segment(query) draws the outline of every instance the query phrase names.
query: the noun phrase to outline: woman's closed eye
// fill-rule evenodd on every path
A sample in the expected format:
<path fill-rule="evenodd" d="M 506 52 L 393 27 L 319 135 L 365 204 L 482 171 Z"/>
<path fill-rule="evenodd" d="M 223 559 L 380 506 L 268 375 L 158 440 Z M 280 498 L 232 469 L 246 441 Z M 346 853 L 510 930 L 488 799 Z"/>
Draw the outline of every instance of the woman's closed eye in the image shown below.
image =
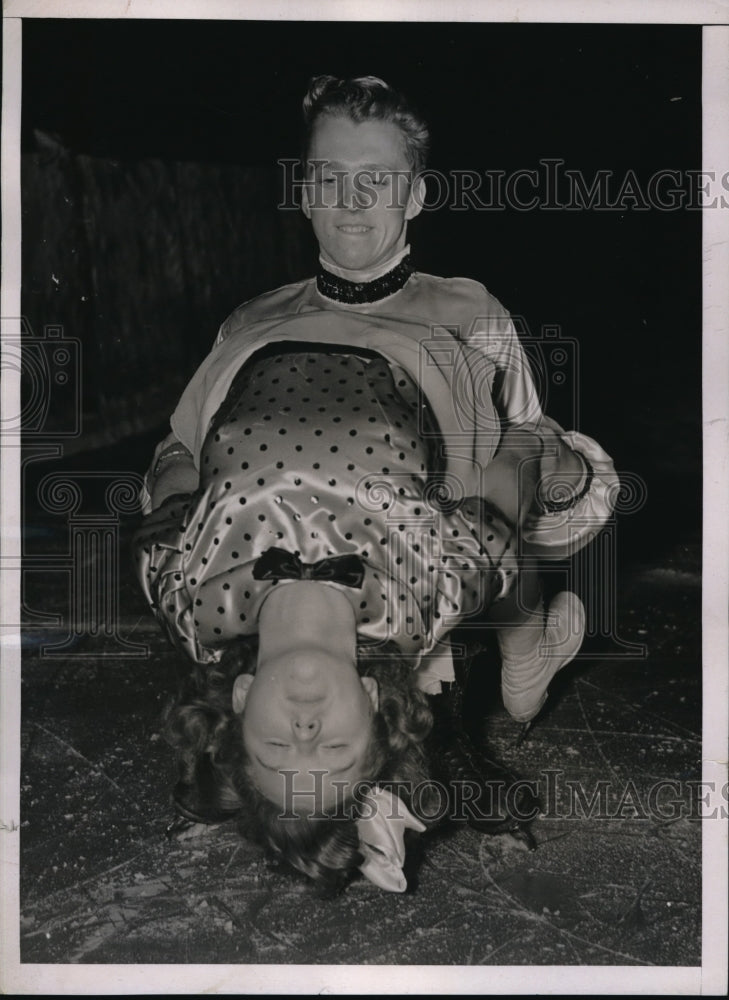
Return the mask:
<path fill-rule="evenodd" d="M 343 742 L 341 743 L 327 743 L 321 745 L 321 749 L 328 751 L 334 751 L 346 749 L 348 748 L 349 744 Z M 265 741 L 265 745 L 279 749 L 291 749 L 291 744 L 284 741 L 270 739 Z"/>

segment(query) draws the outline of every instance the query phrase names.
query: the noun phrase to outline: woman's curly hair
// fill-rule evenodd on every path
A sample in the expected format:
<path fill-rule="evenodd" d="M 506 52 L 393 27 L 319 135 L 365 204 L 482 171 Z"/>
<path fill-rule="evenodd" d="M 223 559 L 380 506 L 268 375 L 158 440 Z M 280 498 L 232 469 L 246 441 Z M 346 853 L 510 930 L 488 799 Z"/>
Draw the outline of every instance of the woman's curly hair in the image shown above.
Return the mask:
<path fill-rule="evenodd" d="M 237 675 L 255 672 L 257 642 L 253 637 L 229 645 L 218 663 L 195 667 L 182 683 L 177 699 L 165 712 L 164 735 L 177 754 L 180 775 L 173 796 L 180 813 L 206 822 L 237 815 L 241 833 L 315 881 L 326 893 L 340 890 L 363 861 L 356 827 L 357 803 L 350 804 L 347 815 L 281 818 L 281 806 L 265 797 L 250 779 L 246 751 L 242 741 L 241 718 L 232 710 L 232 688 Z M 406 806 L 413 808 L 412 793 L 420 785 L 417 809 L 427 826 L 431 813 L 424 742 L 433 724 L 426 696 L 416 688 L 413 666 L 403 658 L 394 643 L 358 647 L 359 674 L 376 678 L 379 690 L 379 707 L 373 717 L 373 730 L 364 765 L 370 783 L 394 781 Z"/>

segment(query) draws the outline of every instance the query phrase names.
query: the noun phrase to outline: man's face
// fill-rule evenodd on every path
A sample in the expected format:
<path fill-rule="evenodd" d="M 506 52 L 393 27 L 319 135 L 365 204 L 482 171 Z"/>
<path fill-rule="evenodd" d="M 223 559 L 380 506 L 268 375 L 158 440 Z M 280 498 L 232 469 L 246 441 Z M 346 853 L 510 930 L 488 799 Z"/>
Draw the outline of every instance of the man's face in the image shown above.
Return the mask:
<path fill-rule="evenodd" d="M 397 126 L 388 121 L 370 121 L 357 123 L 346 117 L 324 115 L 315 124 L 308 152 L 307 181 L 303 194 L 303 211 L 311 221 L 323 259 L 346 269 L 357 270 L 372 268 L 386 261 L 406 245 L 407 222 L 418 214 L 422 206 L 420 182 L 411 185 L 411 170 L 406 154 L 403 134 Z"/>

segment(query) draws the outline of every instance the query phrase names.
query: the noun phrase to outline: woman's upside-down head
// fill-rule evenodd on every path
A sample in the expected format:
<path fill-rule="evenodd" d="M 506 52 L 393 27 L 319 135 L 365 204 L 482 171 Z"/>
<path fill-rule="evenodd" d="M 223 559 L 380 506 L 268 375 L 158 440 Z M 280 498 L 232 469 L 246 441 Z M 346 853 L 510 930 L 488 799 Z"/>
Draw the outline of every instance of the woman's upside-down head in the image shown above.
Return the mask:
<path fill-rule="evenodd" d="M 259 646 L 253 637 L 229 645 L 218 663 L 195 667 L 165 718 L 165 737 L 177 752 L 180 773 L 174 796 L 179 810 L 185 815 L 209 821 L 236 814 L 241 832 L 319 884 L 325 890 L 340 890 L 364 860 L 356 820 L 364 811 L 362 790 L 373 784 L 392 782 L 404 804 L 410 808 L 412 789 L 427 789 L 416 804 L 427 824 L 430 812 L 424 743 L 433 723 L 425 695 L 415 687 L 413 666 L 404 660 L 393 643 L 357 647 L 357 670 L 364 694 L 353 716 L 365 735 L 360 751 L 344 730 L 344 748 L 353 765 L 329 767 L 319 759 L 311 767 L 306 739 L 297 747 L 293 739 L 276 741 L 283 746 L 265 743 L 265 712 L 256 712 L 255 681 Z M 257 756 L 271 746 L 274 752 L 271 761 Z M 235 692 L 246 691 L 242 700 Z"/>

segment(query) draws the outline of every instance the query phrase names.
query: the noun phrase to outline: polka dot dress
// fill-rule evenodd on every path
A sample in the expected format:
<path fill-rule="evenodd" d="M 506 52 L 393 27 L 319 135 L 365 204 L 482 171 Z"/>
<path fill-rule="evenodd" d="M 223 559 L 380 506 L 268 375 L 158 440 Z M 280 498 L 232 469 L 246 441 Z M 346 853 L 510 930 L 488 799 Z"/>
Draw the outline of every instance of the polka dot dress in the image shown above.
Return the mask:
<path fill-rule="evenodd" d="M 355 610 L 358 634 L 372 640 L 393 639 L 407 656 L 431 650 L 438 637 L 509 589 L 503 556 L 509 547 L 507 528 L 473 501 L 447 512 L 435 505 L 430 486 L 441 446 L 416 387 L 404 372 L 392 370 L 383 357 L 313 351 L 288 351 L 277 345 L 277 353 L 255 356 L 240 370 L 210 429 L 200 456 L 200 489 L 186 505 L 173 502 L 150 516 L 149 530 L 140 532 L 137 553 L 148 596 L 174 641 L 201 663 L 215 658 L 230 640 L 257 632 L 258 611 L 270 588 L 288 583 L 253 580 L 253 566 L 263 551 L 273 546 L 296 553 L 305 564 L 333 555 L 358 554 L 366 565 L 361 589 L 327 582 L 344 592 Z"/>

